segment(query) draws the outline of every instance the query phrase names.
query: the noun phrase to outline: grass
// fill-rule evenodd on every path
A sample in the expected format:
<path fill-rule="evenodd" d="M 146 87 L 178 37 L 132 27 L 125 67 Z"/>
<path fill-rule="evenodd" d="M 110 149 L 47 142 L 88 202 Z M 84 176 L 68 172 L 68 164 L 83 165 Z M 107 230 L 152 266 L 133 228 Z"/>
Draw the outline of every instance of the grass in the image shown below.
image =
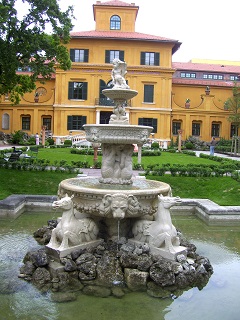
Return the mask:
<path fill-rule="evenodd" d="M 142 157 L 142 163 L 145 168 L 148 165 L 160 163 L 159 164 L 167 163 L 172 164 L 213 164 L 212 160 L 191 156 L 184 154 L 180 153 L 176 153 L 162 152 L 161 156 L 154 156 Z M 93 165 L 93 156 L 82 155 L 78 154 L 71 154 L 71 148 L 64 148 L 44 149 L 40 148 L 38 154 L 38 159 L 43 159 L 50 160 L 52 165 L 55 161 L 59 161 L 63 160 L 67 161 L 67 164 L 71 165 L 71 161 L 88 161 L 90 165 Z M 137 163 L 137 157 L 133 157 L 133 163 Z M 102 157 L 98 155 L 98 161 L 101 161 Z M 213 163 L 218 164 L 217 161 Z"/>
<path fill-rule="evenodd" d="M 209 199 L 216 203 L 220 205 L 229 206 L 229 205 L 236 206 L 240 206 L 240 183 L 233 179 L 229 177 L 190 177 L 173 177 L 170 175 L 166 175 L 161 177 L 149 177 L 150 179 L 157 180 L 170 184 L 172 190 L 173 196 L 179 196 L 182 198 Z"/>
<path fill-rule="evenodd" d="M 173 177 L 169 175 L 158 177 L 149 177 L 150 179 L 159 180 L 170 184 L 172 188 L 174 196 L 179 196 L 183 198 L 207 198 L 221 205 L 240 205 L 240 183 L 229 177 L 207 178 L 183 177 Z M 76 176 L 75 174 L 64 173 L 60 172 L 49 172 L 21 171 L 0 168 L 0 200 L 12 194 L 40 194 L 57 195 L 58 185 L 62 180 Z M 209 159 L 200 158 L 183 154 L 163 152 L 161 156 L 142 157 L 142 163 L 146 169 L 147 165 L 159 163 L 163 164 L 167 163 L 172 164 L 219 164 Z M 39 149 L 38 158 L 49 160 L 52 164 L 56 161 L 66 160 L 69 165 L 73 161 L 87 161 L 91 166 L 93 163 L 93 156 L 79 155 L 70 153 L 70 148 L 58 148 L 54 149 Z M 133 162 L 137 164 L 137 157 L 133 157 Z M 102 158 L 99 156 L 99 162 Z"/>
<path fill-rule="evenodd" d="M 58 185 L 62 180 L 73 177 L 76 177 L 76 174 L 72 174 L 66 173 L 46 171 L 42 172 L 36 171 L 22 171 L 6 169 L 0 168 L 0 199 L 3 199 L 10 195 L 15 194 L 52 195 L 57 195 Z"/>

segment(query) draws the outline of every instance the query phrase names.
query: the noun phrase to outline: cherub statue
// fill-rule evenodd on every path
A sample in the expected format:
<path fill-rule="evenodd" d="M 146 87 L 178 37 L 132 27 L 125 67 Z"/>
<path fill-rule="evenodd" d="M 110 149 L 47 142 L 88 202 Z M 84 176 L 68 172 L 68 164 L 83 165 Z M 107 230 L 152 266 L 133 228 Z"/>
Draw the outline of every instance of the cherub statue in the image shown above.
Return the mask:
<path fill-rule="evenodd" d="M 116 58 L 116 59 L 113 60 L 113 67 L 111 75 L 112 77 L 113 89 L 119 88 L 122 89 L 129 89 L 129 87 L 126 83 L 125 76 L 127 73 L 127 66 L 126 62 L 120 60 Z"/>

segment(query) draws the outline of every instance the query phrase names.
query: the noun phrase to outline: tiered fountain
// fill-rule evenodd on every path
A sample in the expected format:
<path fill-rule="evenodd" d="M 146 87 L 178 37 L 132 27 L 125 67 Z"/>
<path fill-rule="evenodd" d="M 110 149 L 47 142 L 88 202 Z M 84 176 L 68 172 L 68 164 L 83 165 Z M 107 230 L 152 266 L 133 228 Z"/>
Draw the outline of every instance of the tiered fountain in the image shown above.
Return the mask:
<path fill-rule="evenodd" d="M 133 177 L 132 163 L 133 143 L 141 146 L 146 142 L 153 128 L 146 126 L 130 125 L 125 110 L 125 102 L 137 95 L 137 91 L 130 89 L 125 80 L 126 68 L 126 63 L 116 59 L 113 62 L 112 76 L 113 88 L 103 90 L 103 94 L 114 101 L 115 106 L 108 125 L 84 125 L 87 140 L 96 143 L 101 143 L 101 146 L 103 155 L 102 160 L 101 177 L 98 179 L 92 177 L 82 178 L 68 179 L 61 182 L 59 188 L 59 197 L 62 198 L 67 194 L 72 197 L 75 211 L 74 214 L 78 220 L 79 230 L 81 229 L 81 223 L 89 222 L 89 227 L 85 227 L 85 234 L 88 228 L 92 245 L 98 245 L 97 230 L 102 234 L 105 240 L 123 237 L 129 238 L 134 235 L 137 241 L 154 243 L 154 238 L 159 237 L 159 233 L 169 232 L 172 227 L 170 215 L 164 223 L 169 223 L 165 231 L 163 225 L 154 232 L 155 224 L 150 223 L 151 227 L 149 225 L 149 220 L 153 220 L 153 215 L 156 214 L 159 206 L 159 195 L 170 196 L 170 186 L 165 183 Z M 71 251 L 73 246 L 82 247 L 90 244 L 89 241 L 82 241 L 81 236 L 79 239 L 73 240 L 69 234 L 68 239 L 60 246 L 54 239 L 54 246 L 51 241 L 48 247 L 53 247 L 58 250 L 61 256 L 67 255 Z M 176 254 L 183 252 L 185 248 L 175 248 L 171 256 L 175 258 Z M 90 229 L 93 228 L 93 224 L 96 224 L 94 233 L 92 236 Z M 168 236 L 175 238 L 176 234 L 171 231 Z M 163 240 L 157 247 L 166 245 Z M 148 221 L 143 223 L 144 217 Z M 69 228 L 69 222 L 67 222 L 67 228 Z M 61 241 L 64 236 L 60 235 Z M 65 223 L 62 218 L 62 225 Z M 73 224 L 76 229 L 76 222 Z M 55 247 L 59 245 L 59 249 Z"/>
<path fill-rule="evenodd" d="M 76 272 L 85 293 L 93 293 L 92 285 L 98 286 L 98 290 L 102 290 L 102 285 L 108 288 L 107 294 L 101 291 L 101 295 L 120 295 L 112 287 L 116 286 L 126 287 L 131 290 L 148 290 L 153 295 L 159 296 L 158 290 L 163 286 L 169 286 L 169 294 L 178 288 L 201 285 L 207 281 L 212 272 L 210 263 L 207 259 L 203 261 L 194 253 L 193 246 L 188 249 L 180 244 L 179 235 L 172 223 L 169 208 L 182 202 L 178 197 L 171 197 L 171 189 L 168 184 L 133 176 L 132 163 L 133 143 L 141 146 L 146 142 L 153 128 L 145 126 L 130 125 L 125 113 L 125 102 L 137 95 L 137 91 L 131 90 L 125 81 L 126 69 L 126 63 L 116 59 L 113 62 L 112 79 L 114 88 L 103 90 L 104 95 L 115 101 L 114 110 L 108 125 L 84 125 L 88 142 L 101 143 L 103 156 L 102 161 L 101 176 L 97 178 L 93 177 L 81 177 L 64 180 L 60 183 L 58 194 L 59 200 L 53 203 L 53 208 L 61 208 L 63 214 L 56 228 L 52 230 L 50 242 L 46 246 L 46 254 L 52 258 L 43 258 L 41 251 L 39 261 L 46 261 L 46 268 L 51 275 L 46 276 L 48 286 L 57 291 L 64 287 L 62 283 L 63 276 L 58 275 L 63 271 L 61 266 L 52 264 L 49 260 L 54 260 L 65 265 L 63 269 L 76 278 Z M 31 262 L 31 271 L 27 264 L 21 269 L 22 277 L 29 279 L 29 272 L 34 283 L 38 283 L 39 273 L 42 283 L 42 270 L 36 269 L 36 253 L 25 256 L 24 263 Z M 199 266 L 205 263 L 204 272 Z M 188 252 L 192 252 L 191 259 L 187 257 Z M 41 230 L 38 234 L 44 234 Z"/>

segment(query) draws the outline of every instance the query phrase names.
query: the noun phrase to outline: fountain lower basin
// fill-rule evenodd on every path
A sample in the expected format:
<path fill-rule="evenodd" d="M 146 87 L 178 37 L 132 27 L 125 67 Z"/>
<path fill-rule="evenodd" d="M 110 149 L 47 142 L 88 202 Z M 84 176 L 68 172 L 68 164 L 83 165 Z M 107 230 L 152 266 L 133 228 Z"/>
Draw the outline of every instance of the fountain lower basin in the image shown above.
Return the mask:
<path fill-rule="evenodd" d="M 123 218 L 133 218 L 148 215 L 152 215 L 157 211 L 158 203 L 158 195 L 168 196 L 171 190 L 169 185 L 163 182 L 156 181 L 137 178 L 132 179 L 133 183 L 130 185 L 120 185 L 104 184 L 100 183 L 98 178 L 88 177 L 83 178 L 74 178 L 63 180 L 59 186 L 59 194 L 62 198 L 66 193 L 70 196 L 73 196 L 74 207 L 77 212 L 101 217 L 112 218 L 114 213 L 113 204 L 117 202 L 126 205 L 123 210 L 125 214 Z"/>

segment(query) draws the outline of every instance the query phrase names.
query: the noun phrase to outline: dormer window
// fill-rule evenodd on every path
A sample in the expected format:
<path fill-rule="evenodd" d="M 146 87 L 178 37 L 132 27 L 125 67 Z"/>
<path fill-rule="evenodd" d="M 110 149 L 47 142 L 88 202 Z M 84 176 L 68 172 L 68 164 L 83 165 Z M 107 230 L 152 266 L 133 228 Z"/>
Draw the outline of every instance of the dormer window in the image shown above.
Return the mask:
<path fill-rule="evenodd" d="M 110 20 L 110 30 L 120 30 L 121 28 L 121 20 L 119 16 L 115 15 L 111 17 Z"/>

